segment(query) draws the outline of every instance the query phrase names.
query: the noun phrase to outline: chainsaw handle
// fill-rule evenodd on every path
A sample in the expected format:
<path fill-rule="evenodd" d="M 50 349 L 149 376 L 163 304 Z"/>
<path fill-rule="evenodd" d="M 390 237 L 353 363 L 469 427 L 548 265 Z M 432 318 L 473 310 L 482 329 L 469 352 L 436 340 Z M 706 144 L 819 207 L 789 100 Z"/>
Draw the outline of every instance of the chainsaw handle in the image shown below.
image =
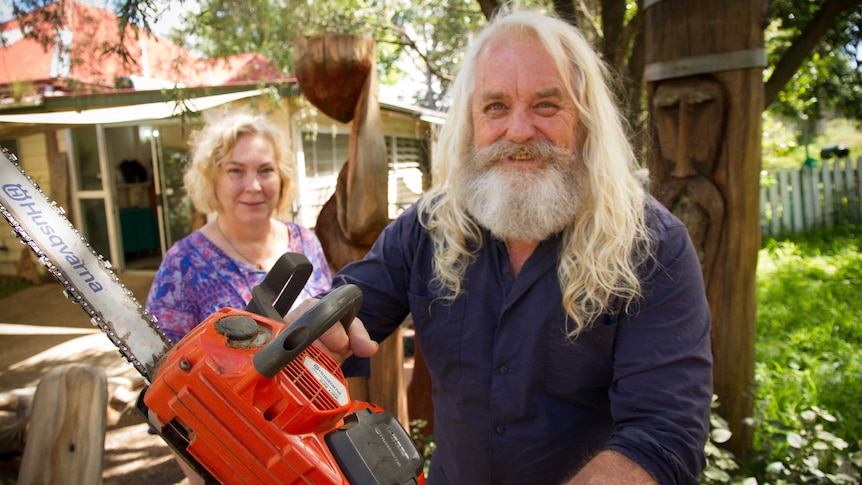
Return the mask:
<path fill-rule="evenodd" d="M 280 333 L 254 356 L 253 361 L 255 369 L 263 376 L 267 378 L 272 378 L 292 360 L 305 350 L 338 321 L 341 321 L 346 331 L 362 305 L 363 298 L 361 290 L 355 285 L 349 284 L 337 288 L 323 298 L 286 329 Z"/>
<path fill-rule="evenodd" d="M 244 310 L 275 320 L 280 320 L 288 311 L 301 292 L 313 271 L 312 265 L 304 254 L 288 252 L 281 256 L 260 284 L 255 286 L 252 290 L 252 298 Z"/>

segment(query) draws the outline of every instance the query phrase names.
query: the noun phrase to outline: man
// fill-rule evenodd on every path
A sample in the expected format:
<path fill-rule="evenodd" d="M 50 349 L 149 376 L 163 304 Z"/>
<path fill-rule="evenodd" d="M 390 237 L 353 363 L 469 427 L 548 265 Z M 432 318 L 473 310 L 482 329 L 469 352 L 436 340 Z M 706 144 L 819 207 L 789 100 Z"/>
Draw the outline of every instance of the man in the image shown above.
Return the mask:
<path fill-rule="evenodd" d="M 383 232 L 366 258 L 345 267 L 334 279 L 335 286 L 350 283 L 360 286 L 365 298 L 359 318 L 349 329 L 350 337 L 336 327 L 321 339 L 338 359 L 355 354 L 344 366 L 346 375 L 367 373 L 367 359 L 377 347 L 367 336 L 381 342 L 410 312 L 432 380 L 436 446 L 428 477 L 430 484 L 526 483 L 695 483 L 704 465 L 703 447 L 708 433 L 712 388 L 709 314 L 699 263 L 685 227 L 642 189 L 634 175 L 635 159 L 608 89 L 603 65 L 578 32 L 559 19 L 522 11 L 497 18 L 474 42 L 452 87 L 452 107 L 436 147 L 435 188 Z"/>

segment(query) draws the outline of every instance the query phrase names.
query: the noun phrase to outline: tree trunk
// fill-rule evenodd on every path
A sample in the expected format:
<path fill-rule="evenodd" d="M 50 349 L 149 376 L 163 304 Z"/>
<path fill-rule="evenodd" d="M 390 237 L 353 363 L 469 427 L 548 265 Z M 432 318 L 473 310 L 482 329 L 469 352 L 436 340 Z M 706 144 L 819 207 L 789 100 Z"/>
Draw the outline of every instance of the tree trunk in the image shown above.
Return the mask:
<path fill-rule="evenodd" d="M 715 390 L 721 405 L 717 412 L 729 421 L 733 437 L 727 447 L 740 458 L 751 443 L 751 429 L 743 421 L 752 415 L 754 392 L 755 300 L 756 259 L 760 244 L 759 209 L 759 173 L 763 96 L 762 69 L 766 63 L 763 29 L 767 0 L 645 0 L 646 65 L 645 72 L 649 100 L 650 134 L 649 166 L 655 196 L 685 222 L 700 256 L 712 318 Z"/>
<path fill-rule="evenodd" d="M 34 396 L 28 433 L 18 477 L 18 484 L 61 484 L 65 483 L 88 484 L 101 483 L 104 441 L 106 429 L 107 399 L 107 383 L 105 373 L 99 368 L 77 364 L 68 364 L 53 369 L 41 379 Z"/>

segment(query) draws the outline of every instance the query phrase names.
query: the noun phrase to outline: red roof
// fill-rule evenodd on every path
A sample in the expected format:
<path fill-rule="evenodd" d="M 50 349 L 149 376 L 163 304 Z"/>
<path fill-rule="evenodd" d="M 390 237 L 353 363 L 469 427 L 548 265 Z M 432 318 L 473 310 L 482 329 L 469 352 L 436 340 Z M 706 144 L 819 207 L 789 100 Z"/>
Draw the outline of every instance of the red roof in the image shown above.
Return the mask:
<path fill-rule="evenodd" d="M 118 53 L 105 54 L 106 46 L 115 46 L 119 44 L 118 19 L 116 15 L 104 9 L 71 0 L 60 0 L 42 9 L 42 13 L 62 13 L 62 22 L 67 32 L 59 36 L 68 42 L 69 53 L 64 56 L 57 54 L 53 41 L 45 49 L 34 39 L 21 37 L 18 18 L 1 25 L 0 30 L 9 45 L 0 49 L 0 91 L 8 92 L 10 84 L 25 81 L 40 90 L 48 86 L 63 92 L 94 92 L 115 91 L 117 78 L 125 77 L 161 80 L 170 85 L 179 84 L 186 87 L 217 86 L 240 82 L 281 80 L 285 78 L 274 63 L 258 53 L 250 53 L 215 59 L 200 59 L 179 45 L 140 31 L 138 36 L 128 27 L 123 44 L 134 62 L 125 64 Z M 50 23 L 46 20 L 36 28 L 50 29 Z"/>

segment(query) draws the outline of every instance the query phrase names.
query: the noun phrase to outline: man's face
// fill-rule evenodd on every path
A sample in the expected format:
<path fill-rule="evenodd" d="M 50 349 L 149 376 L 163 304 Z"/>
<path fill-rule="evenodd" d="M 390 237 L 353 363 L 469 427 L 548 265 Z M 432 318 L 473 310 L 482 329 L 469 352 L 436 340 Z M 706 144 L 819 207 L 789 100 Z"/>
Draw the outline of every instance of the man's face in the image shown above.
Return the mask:
<path fill-rule="evenodd" d="M 575 142 L 578 114 L 550 57 L 537 39 L 526 36 L 491 41 L 477 60 L 474 96 L 471 103 L 474 136 L 472 152 L 465 162 L 465 169 L 455 185 L 455 192 L 478 223 L 489 230 L 495 237 L 505 240 L 539 241 L 568 227 L 582 210 L 588 184 Z"/>
<path fill-rule="evenodd" d="M 519 36 L 514 38 L 496 39 L 490 41 L 478 58 L 475 73 L 475 87 L 471 105 L 475 147 L 480 150 L 498 141 L 521 143 L 531 141 L 545 141 L 569 151 L 575 150 L 575 137 L 579 114 L 573 102 L 569 97 L 551 57 L 540 42 L 531 36 Z M 532 158 L 526 154 L 520 154 L 498 161 L 511 170 L 528 171 L 544 168 L 548 161 Z"/>

